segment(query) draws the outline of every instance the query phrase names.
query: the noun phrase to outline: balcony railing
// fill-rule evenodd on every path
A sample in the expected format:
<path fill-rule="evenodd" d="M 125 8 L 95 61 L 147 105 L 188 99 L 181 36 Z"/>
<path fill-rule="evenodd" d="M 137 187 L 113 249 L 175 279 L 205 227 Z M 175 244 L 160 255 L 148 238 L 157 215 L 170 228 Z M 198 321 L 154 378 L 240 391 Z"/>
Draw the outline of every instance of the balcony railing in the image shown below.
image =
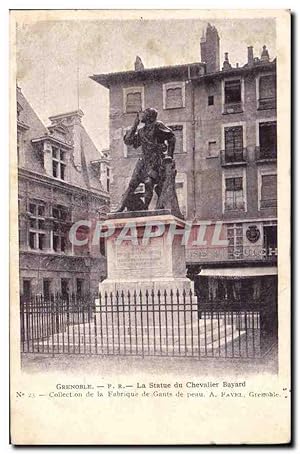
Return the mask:
<path fill-rule="evenodd" d="M 276 97 L 272 97 L 270 98 L 260 98 L 258 101 L 258 110 L 263 110 L 276 109 Z"/>
<path fill-rule="evenodd" d="M 255 155 L 256 161 L 270 161 L 277 160 L 277 150 L 276 148 L 256 147 L 255 150 Z"/>
<path fill-rule="evenodd" d="M 220 150 L 221 166 L 246 164 L 247 162 L 247 152 L 246 148 L 238 148 L 234 149 L 232 149 Z"/>
<path fill-rule="evenodd" d="M 225 103 L 224 106 L 224 114 L 240 113 L 243 111 L 242 107 L 242 103 L 241 101 L 239 102 L 229 103 Z"/>

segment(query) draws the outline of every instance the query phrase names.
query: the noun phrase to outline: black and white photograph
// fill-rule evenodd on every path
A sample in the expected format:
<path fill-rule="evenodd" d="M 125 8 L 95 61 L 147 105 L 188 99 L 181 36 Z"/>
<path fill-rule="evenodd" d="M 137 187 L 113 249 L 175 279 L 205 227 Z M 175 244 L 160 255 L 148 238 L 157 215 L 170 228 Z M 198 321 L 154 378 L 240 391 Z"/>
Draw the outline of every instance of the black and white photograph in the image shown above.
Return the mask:
<path fill-rule="evenodd" d="M 290 438 L 289 225 L 289 166 L 290 12 L 282 10 L 182 11 L 19 10 L 11 12 L 11 124 L 11 209 L 13 213 L 11 271 L 12 444 L 252 444 L 288 443 Z M 82 432 L 72 422 L 80 408 L 84 412 Z M 36 417 L 41 404 L 46 411 L 32 431 L 30 420 Z M 142 424 L 143 416 L 151 421 L 146 429 L 134 431 L 134 423 Z M 59 428 L 53 423 L 70 417 L 69 427 Z M 208 421 L 196 420 L 201 407 Z M 209 425 L 216 411 L 220 425 Z M 94 430 L 98 412 L 102 427 Z M 227 430 L 232 421 L 240 430 Z"/>

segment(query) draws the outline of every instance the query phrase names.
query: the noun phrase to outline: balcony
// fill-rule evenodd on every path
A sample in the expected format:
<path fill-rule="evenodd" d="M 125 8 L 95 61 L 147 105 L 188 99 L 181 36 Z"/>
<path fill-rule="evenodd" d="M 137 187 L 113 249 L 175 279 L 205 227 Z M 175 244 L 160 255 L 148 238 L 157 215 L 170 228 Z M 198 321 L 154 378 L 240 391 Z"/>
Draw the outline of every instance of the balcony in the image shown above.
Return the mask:
<path fill-rule="evenodd" d="M 242 103 L 241 101 L 239 102 L 229 103 L 225 103 L 224 105 L 224 109 L 223 114 L 229 114 L 242 113 L 243 111 L 242 107 Z"/>
<path fill-rule="evenodd" d="M 267 110 L 276 109 L 276 97 L 272 97 L 270 98 L 260 98 L 258 101 L 258 110 Z"/>
<path fill-rule="evenodd" d="M 238 148 L 234 149 L 231 149 L 221 150 L 220 153 L 221 166 L 229 166 L 246 165 L 247 163 L 247 149 L 245 148 Z"/>
<path fill-rule="evenodd" d="M 276 148 L 264 147 L 256 147 L 255 150 L 255 158 L 256 162 L 266 162 L 270 161 L 273 162 L 277 160 L 277 150 Z"/>

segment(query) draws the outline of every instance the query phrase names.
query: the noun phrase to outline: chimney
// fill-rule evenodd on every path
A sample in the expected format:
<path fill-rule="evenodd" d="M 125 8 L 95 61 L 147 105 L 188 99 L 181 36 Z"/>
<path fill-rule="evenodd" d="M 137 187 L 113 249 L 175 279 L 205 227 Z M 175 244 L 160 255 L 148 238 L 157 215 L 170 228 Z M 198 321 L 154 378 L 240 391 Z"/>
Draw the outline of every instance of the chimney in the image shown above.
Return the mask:
<path fill-rule="evenodd" d="M 220 58 L 219 54 L 220 50 L 219 41 L 219 37 L 217 29 L 209 23 L 208 24 L 206 30 L 205 36 L 202 36 L 200 40 L 200 44 L 201 62 L 206 64 L 206 72 L 211 73 L 216 72 L 220 70 Z"/>
<path fill-rule="evenodd" d="M 134 64 L 135 68 L 135 71 L 140 71 L 144 70 L 144 65 L 141 58 L 138 56 L 136 56 L 135 65 Z"/>
<path fill-rule="evenodd" d="M 228 54 L 228 52 L 225 52 L 224 56 L 224 60 L 223 64 L 222 71 L 232 69 L 232 67 L 229 61 Z"/>
<path fill-rule="evenodd" d="M 261 61 L 268 62 L 269 62 L 269 53 L 266 47 L 266 45 L 264 45 L 263 48 L 261 56 Z"/>
<path fill-rule="evenodd" d="M 248 65 L 252 65 L 254 61 L 253 46 L 248 46 Z"/>

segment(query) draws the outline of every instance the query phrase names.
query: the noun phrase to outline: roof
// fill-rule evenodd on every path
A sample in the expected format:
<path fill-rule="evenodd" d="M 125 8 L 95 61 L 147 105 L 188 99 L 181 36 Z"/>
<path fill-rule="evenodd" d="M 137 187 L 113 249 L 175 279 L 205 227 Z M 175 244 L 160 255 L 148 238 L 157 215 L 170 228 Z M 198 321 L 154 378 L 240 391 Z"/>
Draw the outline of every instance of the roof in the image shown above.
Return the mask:
<path fill-rule="evenodd" d="M 225 77 L 239 75 L 245 73 L 267 71 L 276 71 L 276 59 L 272 60 L 274 61 L 268 62 L 260 62 L 256 64 L 250 65 L 246 64 L 240 67 L 233 67 L 227 70 L 221 70 L 217 72 L 209 73 L 205 74 L 197 79 L 202 80 L 217 78 L 221 78 L 221 79 Z"/>
<path fill-rule="evenodd" d="M 200 73 L 204 74 L 206 64 L 199 62 L 185 64 L 150 68 L 142 70 L 133 70 L 129 71 L 115 72 L 103 74 L 95 74 L 89 77 L 93 80 L 107 88 L 112 84 L 119 82 L 119 81 L 144 80 L 148 79 L 150 77 L 154 80 L 170 76 L 173 77 L 189 78 L 189 74 L 191 70 L 194 72 L 198 69 Z"/>
<path fill-rule="evenodd" d="M 115 84 L 119 82 L 142 81 L 149 79 L 154 80 L 159 80 L 168 77 L 203 80 L 203 78 L 207 79 L 216 78 L 222 78 L 225 76 L 237 75 L 243 73 L 259 71 L 265 71 L 276 68 L 276 58 L 272 62 L 259 62 L 250 66 L 248 64 L 238 67 L 233 67 L 227 70 L 222 70 L 211 73 L 206 73 L 206 63 L 192 63 L 180 65 L 166 66 L 153 68 L 149 68 L 142 70 L 136 70 L 117 72 L 102 74 L 96 74 L 89 77 L 93 80 L 107 88 L 109 88 L 111 84 Z"/>

